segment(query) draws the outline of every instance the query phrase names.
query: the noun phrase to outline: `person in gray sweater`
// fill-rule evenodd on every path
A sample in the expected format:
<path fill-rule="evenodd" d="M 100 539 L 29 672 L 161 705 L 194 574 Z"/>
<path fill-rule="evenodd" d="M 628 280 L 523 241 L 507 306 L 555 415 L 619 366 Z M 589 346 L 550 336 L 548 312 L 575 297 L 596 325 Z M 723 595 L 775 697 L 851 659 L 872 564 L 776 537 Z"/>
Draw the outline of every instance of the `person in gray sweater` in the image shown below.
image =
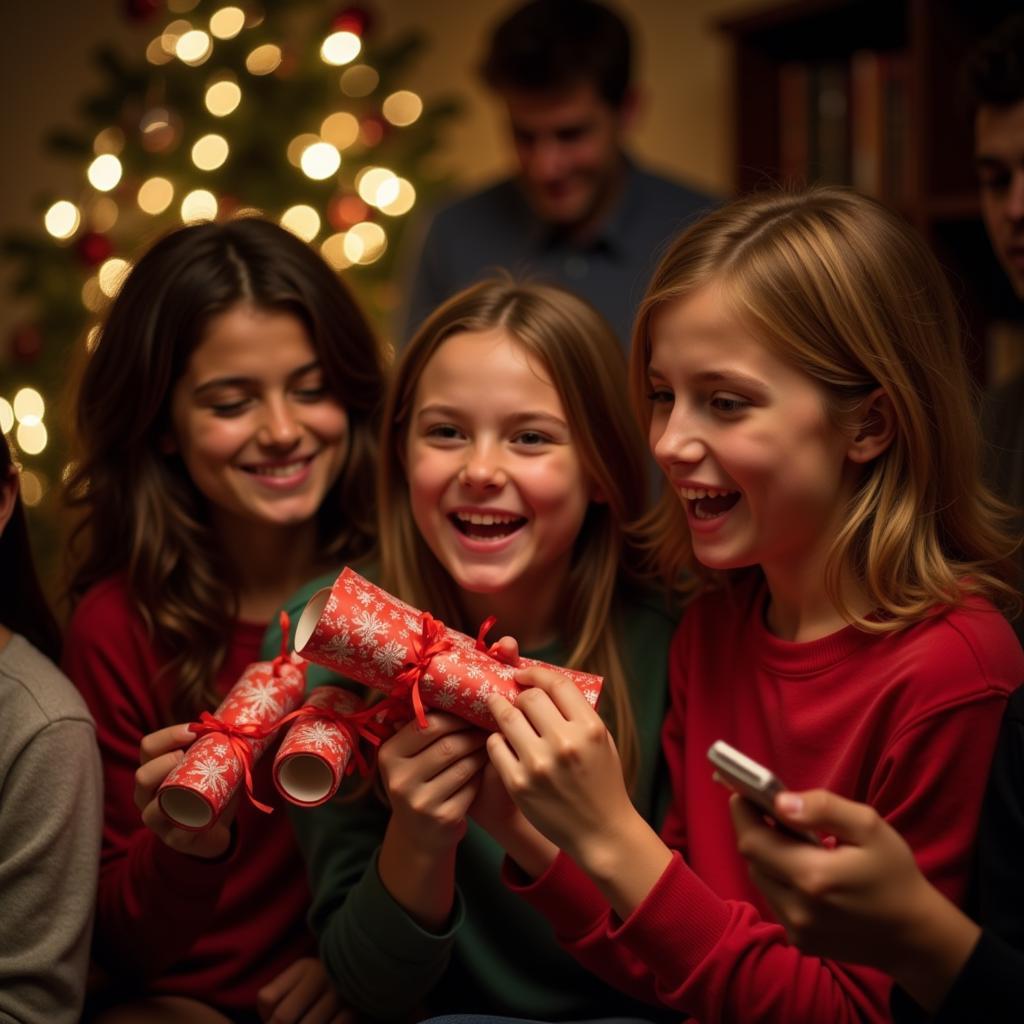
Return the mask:
<path fill-rule="evenodd" d="M 59 632 L 43 596 L 32 561 L 17 475 L 6 441 L 0 436 L 0 597 L 0 1021 L 4 1024 L 71 1024 L 80 1018 L 84 996 L 99 858 L 102 800 L 101 770 L 93 723 L 81 697 L 52 661 L 59 656 Z"/>

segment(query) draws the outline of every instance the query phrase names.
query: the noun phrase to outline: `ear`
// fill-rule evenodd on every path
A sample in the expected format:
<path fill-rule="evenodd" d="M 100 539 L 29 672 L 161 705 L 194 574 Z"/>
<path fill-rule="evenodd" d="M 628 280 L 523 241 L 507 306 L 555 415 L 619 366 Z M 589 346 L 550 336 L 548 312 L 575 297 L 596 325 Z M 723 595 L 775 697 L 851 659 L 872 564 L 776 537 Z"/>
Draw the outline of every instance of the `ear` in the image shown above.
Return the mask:
<path fill-rule="evenodd" d="M 19 492 L 19 479 L 18 472 L 12 464 L 8 467 L 8 471 L 0 480 L 0 536 L 3 532 L 13 514 Z"/>
<path fill-rule="evenodd" d="M 895 437 L 896 425 L 895 412 L 890 398 L 885 390 L 880 387 L 874 390 L 861 402 L 856 414 L 853 439 L 849 443 L 847 454 L 851 461 L 862 464 L 869 462 L 887 450 Z"/>

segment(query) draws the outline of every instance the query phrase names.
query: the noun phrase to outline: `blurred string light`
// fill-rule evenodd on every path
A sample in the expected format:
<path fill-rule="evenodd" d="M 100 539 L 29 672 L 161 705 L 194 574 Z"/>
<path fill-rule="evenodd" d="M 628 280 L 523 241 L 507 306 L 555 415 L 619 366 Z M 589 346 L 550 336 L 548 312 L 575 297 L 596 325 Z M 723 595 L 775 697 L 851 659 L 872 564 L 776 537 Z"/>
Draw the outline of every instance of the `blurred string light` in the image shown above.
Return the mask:
<path fill-rule="evenodd" d="M 245 12 L 237 6 L 228 6 L 216 11 L 210 18 L 209 25 L 210 33 L 216 38 L 222 40 L 230 40 L 239 34 L 245 25 Z"/>
<path fill-rule="evenodd" d="M 92 230 L 102 233 L 111 230 L 115 225 L 119 217 L 119 208 L 116 202 L 108 195 L 98 195 L 88 205 L 88 216 Z"/>
<path fill-rule="evenodd" d="M 45 492 L 45 478 L 41 475 L 24 468 L 20 473 L 20 492 L 23 503 L 29 507 L 36 507 L 41 501 Z"/>
<path fill-rule="evenodd" d="M 282 60 L 282 51 L 276 44 L 264 44 L 252 50 L 245 60 L 247 70 L 252 74 L 258 76 L 270 74 L 278 68 Z"/>
<path fill-rule="evenodd" d="M 15 418 L 13 408 L 11 404 L 6 398 L 0 397 L 0 433 L 8 434 L 15 424 Z"/>
<path fill-rule="evenodd" d="M 153 39 L 148 45 L 145 52 L 146 59 L 152 64 L 159 66 L 170 62 L 173 58 L 173 54 L 166 51 L 162 35 Z"/>
<path fill-rule="evenodd" d="M 67 200 L 60 200 L 51 205 L 44 215 L 44 225 L 48 233 L 55 238 L 62 240 L 72 237 L 79 228 L 81 221 L 80 211 L 76 205 Z"/>
<path fill-rule="evenodd" d="M 303 133 L 293 138 L 289 143 L 286 150 L 286 155 L 289 163 L 298 168 L 301 164 L 302 153 L 310 146 L 320 141 L 320 137 L 312 133 Z"/>
<path fill-rule="evenodd" d="M 93 275 L 86 280 L 83 285 L 81 291 L 81 299 L 84 307 L 91 312 L 98 313 L 105 307 L 105 298 L 99 284 L 97 276 Z"/>
<path fill-rule="evenodd" d="M 205 93 L 204 102 L 208 111 L 215 116 L 224 117 L 234 112 L 240 104 L 242 96 L 241 89 L 233 77 L 223 78 L 210 84 Z"/>
<path fill-rule="evenodd" d="M 212 54 L 213 46 L 211 37 L 203 30 L 193 29 L 179 36 L 175 45 L 175 55 L 184 63 L 190 66 L 198 66 L 206 62 Z"/>
<path fill-rule="evenodd" d="M 397 127 L 405 127 L 414 123 L 422 113 L 423 107 L 422 101 L 418 95 L 408 90 L 400 90 L 389 95 L 382 104 L 382 112 L 386 120 Z"/>
<path fill-rule="evenodd" d="M 357 139 L 359 134 L 359 123 L 357 118 L 349 112 L 341 111 L 327 116 L 321 124 L 320 135 L 324 140 L 334 146 L 339 150 L 343 150 L 354 143 Z"/>
<path fill-rule="evenodd" d="M 11 407 L 13 418 L 17 423 L 15 439 L 20 450 L 29 455 L 37 455 L 45 449 L 47 441 L 47 432 L 43 419 L 45 412 L 45 403 L 41 394 L 33 388 L 27 387 L 19 390 L 14 397 Z M 13 421 L 5 433 L 14 425 Z"/>
<path fill-rule="evenodd" d="M 97 156 L 90 164 L 86 173 L 90 184 L 96 189 L 103 192 L 112 190 L 120 181 L 123 171 L 120 160 L 113 154 L 107 153 Z"/>
<path fill-rule="evenodd" d="M 397 177 L 383 185 L 378 191 L 378 208 L 384 213 L 390 216 L 400 216 L 409 212 L 415 203 L 416 195 L 414 187 L 407 179 Z"/>
<path fill-rule="evenodd" d="M 89 330 L 85 339 L 86 351 L 90 353 L 94 352 L 100 340 L 101 330 L 99 325 L 93 325 Z"/>
<path fill-rule="evenodd" d="M 138 190 L 137 201 L 140 208 L 143 212 L 154 216 L 162 213 L 168 208 L 174 197 L 174 186 L 168 179 L 157 176 L 145 181 Z"/>
<path fill-rule="evenodd" d="M 108 298 L 115 297 L 132 266 L 128 261 L 119 257 L 113 257 L 104 261 L 97 272 L 97 281 L 101 292 Z"/>
<path fill-rule="evenodd" d="M 193 29 L 191 23 L 183 19 L 178 19 L 168 24 L 159 38 L 161 47 L 168 59 L 175 58 L 178 40 Z"/>
<path fill-rule="evenodd" d="M 93 140 L 93 149 L 95 154 L 100 155 L 108 153 L 116 155 L 123 150 L 125 143 L 125 137 L 123 132 L 120 128 L 112 126 L 101 130 Z"/>
<path fill-rule="evenodd" d="M 352 260 L 345 254 L 345 231 L 330 235 L 321 245 L 321 254 L 330 266 L 336 270 L 342 270 L 352 266 Z"/>
<path fill-rule="evenodd" d="M 386 234 L 380 226 L 374 223 L 365 221 L 353 226 L 345 235 L 343 246 L 345 254 L 354 264 L 367 265 L 374 262 L 383 255 L 387 244 Z"/>
<path fill-rule="evenodd" d="M 216 198 L 211 192 L 201 189 L 190 191 L 184 198 L 181 205 L 181 216 L 184 223 L 191 223 L 206 220 L 212 220 L 216 218 L 218 210 L 218 203 Z"/>
<path fill-rule="evenodd" d="M 340 87 L 346 95 L 356 98 L 365 97 L 372 93 L 379 83 L 379 75 L 376 70 L 365 64 L 351 66 L 342 73 L 340 80 Z"/>
<path fill-rule="evenodd" d="M 191 152 L 192 161 L 198 169 L 205 171 L 215 170 L 223 165 L 229 155 L 229 148 L 227 140 L 221 135 L 212 133 L 203 136 L 194 143 Z"/>
<path fill-rule="evenodd" d="M 281 225 L 296 235 L 304 241 L 311 242 L 320 231 L 321 221 L 319 214 L 313 207 L 303 204 L 299 204 L 288 208 L 280 218 Z"/>
<path fill-rule="evenodd" d="M 321 58 L 325 63 L 335 66 L 340 66 L 350 63 L 359 53 L 362 45 L 359 36 L 349 31 L 340 31 L 331 34 L 323 41 L 320 52 Z"/>
<path fill-rule="evenodd" d="M 300 166 L 304 174 L 308 177 L 315 180 L 323 180 L 333 175 L 339 169 L 341 162 L 341 156 L 337 148 L 326 142 L 318 141 L 303 149 L 300 159 Z"/>

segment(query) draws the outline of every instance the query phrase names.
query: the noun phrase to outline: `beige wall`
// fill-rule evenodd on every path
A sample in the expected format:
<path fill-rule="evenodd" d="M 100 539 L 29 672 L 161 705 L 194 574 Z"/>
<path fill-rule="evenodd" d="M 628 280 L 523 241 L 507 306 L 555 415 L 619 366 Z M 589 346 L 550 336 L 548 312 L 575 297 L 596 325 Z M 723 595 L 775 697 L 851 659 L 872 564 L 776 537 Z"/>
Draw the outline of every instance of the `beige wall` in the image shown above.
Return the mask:
<path fill-rule="evenodd" d="M 0 134 L 5 155 L 0 164 L 0 232 L 39 223 L 33 199 L 41 192 L 60 193 L 79 181 L 77 171 L 42 152 L 45 133 L 58 125 L 75 125 L 77 104 L 98 84 L 90 53 L 99 41 L 118 41 L 127 52 L 137 52 L 154 33 L 158 21 L 136 30 L 121 17 L 122 0 L 32 0 L 5 5 L 0 25 Z M 715 193 L 728 193 L 732 180 L 731 85 L 728 42 L 712 27 L 718 18 L 774 4 L 778 0 L 619 0 L 637 35 L 641 108 L 634 139 L 636 153 L 651 164 Z M 508 158 L 500 114 L 473 75 L 484 37 L 495 20 L 516 5 L 503 0 L 367 0 L 377 10 L 382 34 L 414 26 L 426 31 L 432 41 L 410 76 L 409 86 L 428 96 L 456 93 L 465 100 L 465 116 L 448 130 L 445 159 L 458 181 L 470 186 L 499 174 Z M 14 319 L 8 303 L 0 307 L 0 331 Z"/>

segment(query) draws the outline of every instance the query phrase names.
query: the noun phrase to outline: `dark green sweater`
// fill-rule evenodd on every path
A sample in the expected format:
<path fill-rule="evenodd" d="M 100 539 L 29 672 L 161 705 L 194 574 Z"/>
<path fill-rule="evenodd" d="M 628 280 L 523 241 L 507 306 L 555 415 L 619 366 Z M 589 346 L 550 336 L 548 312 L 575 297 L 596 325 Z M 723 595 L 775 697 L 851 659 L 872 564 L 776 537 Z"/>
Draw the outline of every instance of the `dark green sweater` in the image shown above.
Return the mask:
<path fill-rule="evenodd" d="M 582 968 L 556 944 L 547 921 L 503 886 L 499 874 L 504 852 L 472 821 L 459 848 L 456 871 L 456 901 L 449 928 L 439 935 L 422 929 L 392 898 L 379 880 L 376 860 L 389 812 L 372 793 L 354 802 L 333 801 L 315 809 L 292 808 L 292 818 L 307 864 L 313 896 L 310 923 L 320 938 L 321 955 L 343 998 L 357 1011 L 388 1022 L 424 1013 L 477 1012 L 556 1021 L 630 1016 L 658 1020 L 664 1013 L 625 997 Z M 657 827 L 670 795 L 660 753 L 660 729 L 666 711 L 669 643 L 676 621 L 656 597 L 646 594 L 623 603 L 615 620 L 623 638 L 621 651 L 631 687 L 641 759 L 634 800 L 641 813 Z M 287 607 L 293 624 L 316 589 L 333 584 L 334 574 L 312 581 L 292 598 Z M 564 647 L 553 645 L 528 656 L 557 664 L 564 663 Z M 264 640 L 264 657 L 272 657 L 280 648 L 280 629 L 273 623 Z M 319 666 L 309 666 L 311 687 L 340 679 Z"/>

